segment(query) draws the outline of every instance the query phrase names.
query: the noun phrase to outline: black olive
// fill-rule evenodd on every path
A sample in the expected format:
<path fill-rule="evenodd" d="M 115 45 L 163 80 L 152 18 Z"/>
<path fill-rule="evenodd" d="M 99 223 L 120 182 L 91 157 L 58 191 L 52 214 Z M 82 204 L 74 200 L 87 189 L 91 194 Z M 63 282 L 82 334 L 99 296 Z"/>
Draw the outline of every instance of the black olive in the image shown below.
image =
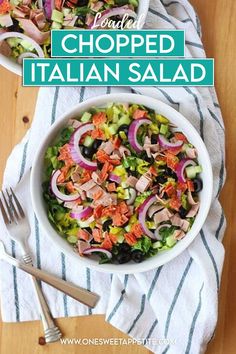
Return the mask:
<path fill-rule="evenodd" d="M 131 247 L 126 243 L 123 243 L 119 245 L 118 250 L 119 253 L 125 252 L 127 253 L 131 251 Z"/>
<path fill-rule="evenodd" d="M 93 156 L 95 152 L 93 146 L 88 147 L 84 146 L 83 145 L 82 152 L 82 153 L 84 157 L 92 159 Z"/>
<path fill-rule="evenodd" d="M 165 173 L 167 176 L 176 180 L 178 179 L 176 173 L 171 169 L 167 167 L 165 171 Z"/>
<path fill-rule="evenodd" d="M 201 191 L 203 187 L 203 183 L 201 179 L 196 178 L 196 179 L 193 180 L 194 189 L 194 193 L 195 192 L 197 193 Z"/>
<path fill-rule="evenodd" d="M 151 137 L 151 144 L 157 144 L 158 138 L 158 134 L 152 134 Z"/>
<path fill-rule="evenodd" d="M 89 1 L 90 0 L 80 0 L 79 2 L 79 6 L 82 7 L 88 5 Z"/>
<path fill-rule="evenodd" d="M 121 264 L 129 262 L 131 259 L 131 254 L 129 253 L 124 253 L 126 252 L 122 253 L 121 253 L 117 255 L 117 260 L 119 264 Z"/>
<path fill-rule="evenodd" d="M 91 234 L 92 232 L 92 231 L 90 227 L 87 227 L 83 229 L 85 230 Z"/>
<path fill-rule="evenodd" d="M 167 177 L 163 175 L 158 176 L 156 178 L 156 182 L 160 184 L 163 184 L 167 182 Z"/>
<path fill-rule="evenodd" d="M 98 149 L 102 143 L 102 140 L 96 139 L 93 143 L 92 147 L 93 147 L 94 150 L 98 150 Z"/>
<path fill-rule="evenodd" d="M 124 124 L 125 125 L 121 125 L 118 130 L 118 134 L 120 132 L 124 132 L 128 137 L 129 126 Z"/>
<path fill-rule="evenodd" d="M 188 213 L 188 210 L 186 209 L 182 206 L 179 208 L 179 215 L 182 219 L 186 217 Z"/>
<path fill-rule="evenodd" d="M 109 232 L 110 228 L 108 228 L 112 225 L 112 221 L 113 220 L 110 219 L 106 220 L 103 224 L 102 229 L 103 227 L 103 231 L 105 231 Z"/>
<path fill-rule="evenodd" d="M 103 166 L 103 162 L 102 164 L 99 160 L 97 163 L 97 166 L 100 171 L 101 169 L 102 171 Z"/>
<path fill-rule="evenodd" d="M 133 171 L 129 169 L 129 174 L 135 177 L 138 177 L 138 172 L 136 171 L 137 170 Z"/>
<path fill-rule="evenodd" d="M 142 159 L 151 164 L 155 163 L 154 162 L 154 160 L 153 156 L 149 157 L 145 151 L 142 155 Z"/>
<path fill-rule="evenodd" d="M 132 260 L 137 263 L 138 263 L 142 262 L 144 258 L 144 254 L 139 250 L 134 250 L 131 254 Z"/>

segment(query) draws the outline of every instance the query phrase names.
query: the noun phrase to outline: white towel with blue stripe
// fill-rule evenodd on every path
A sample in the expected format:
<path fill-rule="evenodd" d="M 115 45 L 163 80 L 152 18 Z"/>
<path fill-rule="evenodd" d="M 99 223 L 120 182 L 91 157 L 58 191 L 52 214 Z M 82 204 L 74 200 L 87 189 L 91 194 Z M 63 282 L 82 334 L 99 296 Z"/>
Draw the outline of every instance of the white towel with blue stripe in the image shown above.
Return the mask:
<path fill-rule="evenodd" d="M 53 315 L 59 317 L 92 314 L 105 314 L 107 321 L 132 337 L 146 342 L 146 346 L 155 353 L 186 354 L 196 354 L 204 352 L 213 335 L 217 320 L 218 294 L 224 255 L 222 240 L 225 227 L 225 220 L 218 198 L 225 179 L 224 158 L 224 125 L 214 88 L 189 88 L 185 87 L 171 88 L 132 88 L 136 92 L 151 96 L 163 101 L 182 113 L 195 127 L 200 133 L 204 140 L 210 155 L 214 174 L 214 192 L 211 209 L 203 229 L 188 249 L 171 262 L 152 271 L 135 275 L 115 276 L 100 273 L 78 266 L 55 247 L 43 232 L 33 213 L 29 196 L 29 173 L 34 153 L 51 124 L 67 110 L 78 102 L 97 95 L 116 91 L 131 92 L 130 88 L 40 88 L 35 115 L 31 128 L 20 144 L 15 147 L 8 160 L 4 176 L 4 186 L 17 186 L 18 193 L 28 213 L 31 225 L 30 246 L 35 265 L 100 294 L 101 299 L 96 308 L 92 310 L 44 284 L 42 286 Z M 146 28 L 174 28 L 186 30 L 186 56 L 203 58 L 205 55 L 201 40 L 201 31 L 197 15 L 187 0 L 169 1 L 151 0 Z M 0 273 L 0 287 L 2 320 L 8 322 L 37 320 L 39 316 L 34 295 L 27 275 L 1 262 Z M 21 255 L 17 245 L 9 241 L 2 231 L 1 236 L 9 252 L 17 256 Z"/>

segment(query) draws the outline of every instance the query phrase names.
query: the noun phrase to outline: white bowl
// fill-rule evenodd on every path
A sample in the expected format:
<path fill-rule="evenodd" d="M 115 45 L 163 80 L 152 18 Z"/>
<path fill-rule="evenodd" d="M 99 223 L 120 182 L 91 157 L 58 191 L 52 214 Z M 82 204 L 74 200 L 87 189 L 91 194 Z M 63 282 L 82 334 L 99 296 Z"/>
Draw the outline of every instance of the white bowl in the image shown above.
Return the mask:
<path fill-rule="evenodd" d="M 211 204 L 213 180 L 211 164 L 207 150 L 201 138 L 195 129 L 186 118 L 171 107 L 158 100 L 145 96 L 134 94 L 116 94 L 104 95 L 90 99 L 74 107 L 53 124 L 40 146 L 37 152 L 32 166 L 31 179 L 31 194 L 34 211 L 42 227 L 50 239 L 54 242 L 55 246 L 62 251 L 69 257 L 73 258 L 79 265 L 83 265 L 101 271 L 113 273 L 121 273 L 125 274 L 146 271 L 160 266 L 172 260 L 188 247 L 198 234 L 206 219 Z M 118 265 L 114 264 L 98 264 L 97 260 L 91 258 L 83 257 L 73 251 L 73 247 L 57 233 L 48 220 L 46 209 L 43 199 L 41 186 L 42 182 L 44 166 L 44 156 L 47 148 L 57 136 L 62 128 L 64 127 L 69 119 L 77 116 L 93 106 L 103 107 L 111 102 L 125 102 L 142 104 L 169 118 L 187 137 L 192 144 L 196 147 L 199 155 L 198 159 L 203 168 L 201 176 L 203 183 L 203 189 L 200 193 L 200 208 L 193 225 L 191 229 L 187 234 L 184 239 L 180 240 L 172 249 L 162 252 L 138 264 L 134 263 L 130 263 Z"/>
<path fill-rule="evenodd" d="M 22 76 L 22 65 L 19 64 L 12 59 L 5 56 L 0 53 L 0 64 L 10 71 L 20 76 Z M 140 0 L 140 2 L 137 13 L 139 19 L 141 16 L 142 21 L 141 22 L 143 26 L 148 12 L 149 4 L 150 0 Z"/>

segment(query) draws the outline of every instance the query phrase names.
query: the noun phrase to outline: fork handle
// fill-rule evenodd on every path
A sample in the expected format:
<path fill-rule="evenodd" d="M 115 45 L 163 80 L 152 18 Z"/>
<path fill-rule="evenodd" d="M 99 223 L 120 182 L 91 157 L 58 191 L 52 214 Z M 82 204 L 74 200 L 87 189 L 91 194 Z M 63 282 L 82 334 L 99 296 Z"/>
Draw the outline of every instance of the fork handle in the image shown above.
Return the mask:
<path fill-rule="evenodd" d="M 92 308 L 96 305 L 99 299 L 98 295 L 85 289 L 75 285 L 67 281 L 65 281 L 40 269 L 31 266 L 24 263 L 18 262 L 18 267 L 24 271 L 34 276 L 40 280 L 47 283 L 48 284 L 70 296 L 76 300 Z"/>

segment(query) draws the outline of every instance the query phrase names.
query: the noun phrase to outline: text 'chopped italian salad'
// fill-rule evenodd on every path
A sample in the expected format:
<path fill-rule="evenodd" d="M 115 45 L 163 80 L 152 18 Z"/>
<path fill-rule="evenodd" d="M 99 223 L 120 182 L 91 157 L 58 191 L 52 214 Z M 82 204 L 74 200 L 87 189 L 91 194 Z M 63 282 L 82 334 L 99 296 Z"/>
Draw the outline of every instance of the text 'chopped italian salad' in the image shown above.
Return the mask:
<path fill-rule="evenodd" d="M 97 255 L 100 263 L 110 262 L 114 263 L 141 262 L 163 250 L 171 249 L 190 230 L 199 208 L 199 193 L 204 185 L 198 175 L 201 171 L 201 167 L 198 163 L 196 149 L 188 140 L 167 118 L 144 106 L 133 104 L 111 104 L 105 108 L 92 108 L 77 118 L 70 120 L 68 126 L 62 131 L 54 144 L 47 149 L 45 157 L 45 171 L 46 179 L 43 185 L 44 197 L 47 206 L 49 219 L 61 236 L 67 239 L 81 256 Z"/>
<path fill-rule="evenodd" d="M 117 25 L 123 21 L 122 27 L 124 27 L 137 18 L 137 10 L 140 0 L 54 0 L 0 0 L 0 53 L 6 56 L 16 60 L 21 64 L 24 57 L 51 57 L 51 46 L 50 31 L 53 29 L 81 29 L 108 28 L 111 21 Z"/>

